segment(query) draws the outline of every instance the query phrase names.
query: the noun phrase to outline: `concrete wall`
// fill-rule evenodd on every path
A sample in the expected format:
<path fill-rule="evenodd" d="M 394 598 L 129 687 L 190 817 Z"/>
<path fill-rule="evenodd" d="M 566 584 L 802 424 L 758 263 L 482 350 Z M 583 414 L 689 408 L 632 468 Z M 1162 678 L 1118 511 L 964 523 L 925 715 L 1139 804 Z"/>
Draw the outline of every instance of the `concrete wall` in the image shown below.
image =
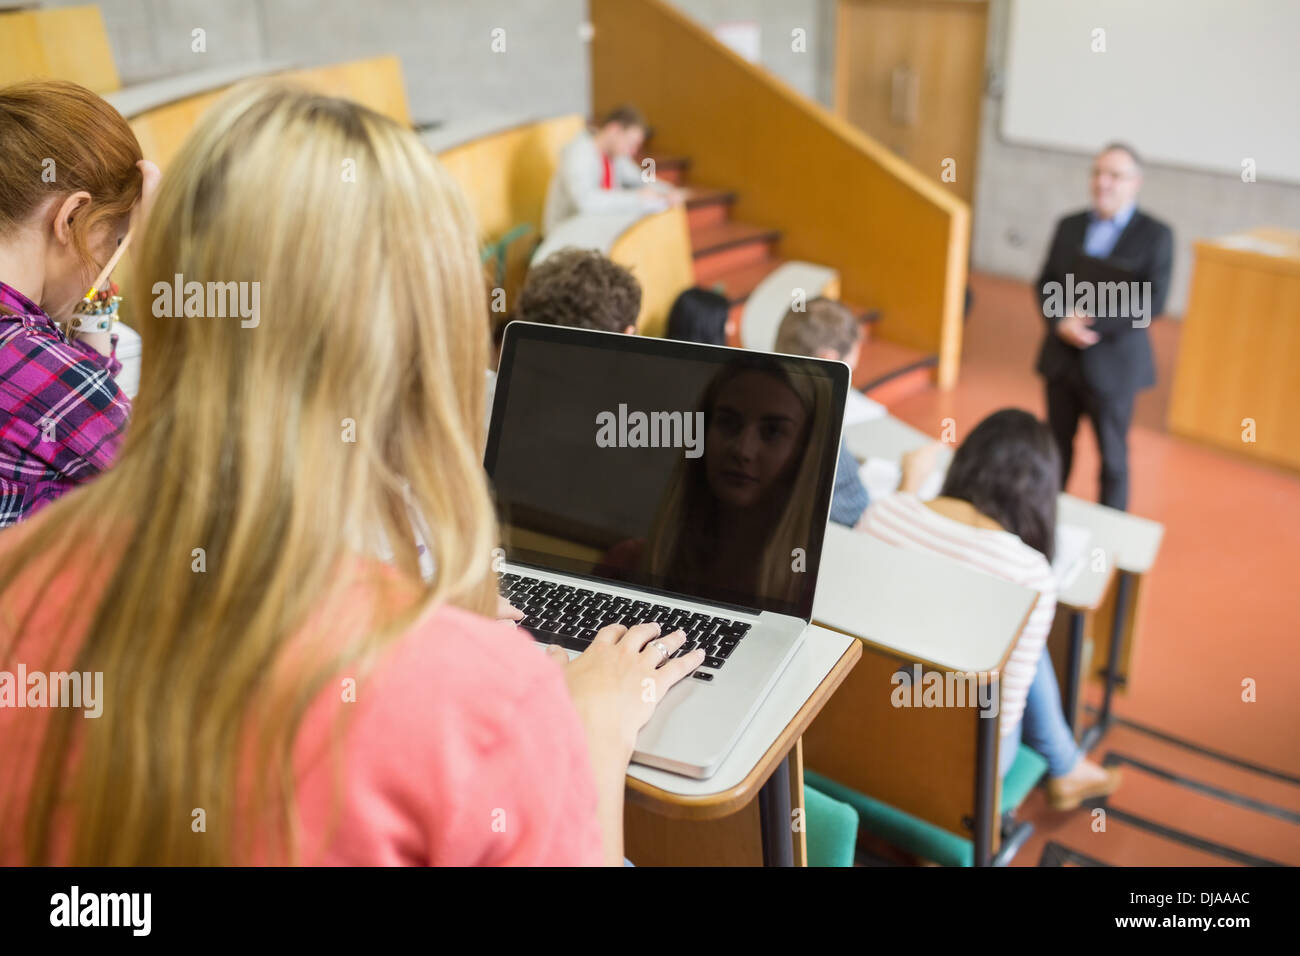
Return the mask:
<path fill-rule="evenodd" d="M 413 115 L 418 121 L 455 120 L 481 114 L 548 115 L 589 109 L 589 75 L 583 28 L 587 16 L 584 0 L 276 0 L 98 0 L 124 84 L 210 67 L 253 60 L 286 59 L 309 65 L 395 52 L 402 60 Z M 835 0 L 673 0 L 678 7 L 707 26 L 734 20 L 758 21 L 762 36 L 761 63 L 803 94 L 829 105 L 832 95 Z M 798 27 L 806 31 L 806 52 L 793 51 L 790 32 Z M 492 30 L 505 29 L 506 52 L 491 50 Z M 205 30 L 206 53 L 192 51 L 192 30 Z M 79 5 L 88 0 L 46 0 L 45 6 Z"/>
<path fill-rule="evenodd" d="M 759 24 L 761 36 L 760 63 L 800 93 L 829 107 L 833 98 L 835 27 L 835 0 L 672 0 L 674 5 L 706 27 L 711 29 L 721 23 L 732 21 L 750 21 Z M 792 47 L 792 32 L 801 28 L 806 38 L 806 51 L 797 53 Z"/>
<path fill-rule="evenodd" d="M 98 0 L 124 84 L 225 64 L 270 59 L 313 65 L 388 53 L 400 56 L 413 118 L 418 122 L 464 119 L 487 112 L 505 115 L 546 115 L 587 110 L 589 80 L 587 51 L 581 28 L 586 18 L 585 0 L 213 0 Z M 206 52 L 192 52 L 192 30 L 205 30 Z M 505 52 L 492 51 L 493 29 L 504 29 Z M 47 0 L 46 6 L 77 5 L 88 0 Z"/>

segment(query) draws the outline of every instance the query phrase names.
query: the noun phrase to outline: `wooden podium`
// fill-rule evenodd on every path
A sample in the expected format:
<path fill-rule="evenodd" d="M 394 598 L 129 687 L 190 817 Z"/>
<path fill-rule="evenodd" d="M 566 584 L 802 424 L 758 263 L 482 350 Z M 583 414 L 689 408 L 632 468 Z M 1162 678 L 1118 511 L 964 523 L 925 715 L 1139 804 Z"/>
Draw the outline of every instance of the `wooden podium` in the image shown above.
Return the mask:
<path fill-rule="evenodd" d="M 1300 232 L 1275 228 L 1260 228 L 1211 241 L 1198 241 L 1188 304 L 1184 317 L 1177 368 L 1172 390 L 1168 423 L 1173 433 L 1258 459 L 1300 470 L 1300 279 Z"/>

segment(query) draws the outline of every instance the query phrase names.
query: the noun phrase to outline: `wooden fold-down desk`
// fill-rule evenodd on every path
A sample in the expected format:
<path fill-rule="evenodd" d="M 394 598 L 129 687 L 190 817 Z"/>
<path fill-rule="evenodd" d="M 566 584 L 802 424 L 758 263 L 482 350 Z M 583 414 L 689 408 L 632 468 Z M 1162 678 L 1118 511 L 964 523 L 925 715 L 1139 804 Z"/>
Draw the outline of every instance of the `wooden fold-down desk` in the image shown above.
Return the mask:
<path fill-rule="evenodd" d="M 1211 241 L 1196 241 L 1194 266 L 1188 303 L 1183 319 L 1176 376 L 1173 383 L 1168 422 L 1171 432 L 1231 451 L 1300 470 L 1300 373 L 1300 232 L 1273 228 L 1261 228 Z"/>
<path fill-rule="evenodd" d="M 806 865 L 805 830 L 794 826 L 795 814 L 804 815 L 801 736 L 863 655 L 858 640 L 813 625 L 737 744 L 712 777 L 703 781 L 633 763 L 627 775 L 624 833 L 626 856 L 637 866 Z"/>

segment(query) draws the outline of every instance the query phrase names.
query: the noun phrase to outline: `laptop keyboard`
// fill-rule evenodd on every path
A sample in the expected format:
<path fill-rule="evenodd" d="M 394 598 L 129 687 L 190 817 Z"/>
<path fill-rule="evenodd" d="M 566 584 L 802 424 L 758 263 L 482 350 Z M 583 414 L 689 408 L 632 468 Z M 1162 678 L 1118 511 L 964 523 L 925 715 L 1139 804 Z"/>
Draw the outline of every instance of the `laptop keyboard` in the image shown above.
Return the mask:
<path fill-rule="evenodd" d="M 610 624 L 632 625 L 649 622 L 659 623 L 664 635 L 680 629 L 686 633 L 687 641 L 671 656 L 680 657 L 701 646 L 706 651 L 705 660 L 692 676 L 697 679 L 711 681 L 715 672 L 721 669 L 749 630 L 751 624 L 673 607 L 509 573 L 499 577 L 499 593 L 526 616 L 518 624 L 528 629 L 539 643 L 558 645 L 580 653 L 589 646 L 597 631 Z"/>

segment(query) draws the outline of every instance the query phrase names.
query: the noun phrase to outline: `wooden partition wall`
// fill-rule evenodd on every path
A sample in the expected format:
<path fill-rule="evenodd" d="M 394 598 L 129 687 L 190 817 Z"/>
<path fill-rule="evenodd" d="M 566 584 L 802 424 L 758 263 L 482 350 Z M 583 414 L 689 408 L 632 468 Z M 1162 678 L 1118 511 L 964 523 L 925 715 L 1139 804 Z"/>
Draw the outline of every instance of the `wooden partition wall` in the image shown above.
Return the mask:
<path fill-rule="evenodd" d="M 96 6 L 71 7 L 0 13 L 0 86 L 35 77 L 55 77 L 75 82 L 101 95 L 119 89 L 119 78 L 100 11 Z"/>
<path fill-rule="evenodd" d="M 502 129 L 440 151 L 437 157 L 464 189 L 477 219 L 480 242 L 491 245 L 519 226 L 528 226 L 530 231 L 513 242 L 506 250 L 505 291 L 508 305 L 513 305 L 525 275 L 531 255 L 540 237 L 546 194 L 562 148 L 584 129 L 584 118 L 577 114 L 568 114 Z"/>
<path fill-rule="evenodd" d="M 381 56 L 327 66 L 288 71 L 276 75 L 332 95 L 348 97 L 409 127 L 410 119 L 400 62 L 395 56 Z M 199 118 L 228 88 L 222 87 L 165 104 L 129 119 L 146 157 L 155 161 L 164 169 Z"/>
<path fill-rule="evenodd" d="M 892 675 L 900 668 L 914 664 L 864 640 L 862 658 L 805 733 L 803 740 L 805 767 L 963 838 L 972 839 L 974 814 L 978 724 L 981 719 L 975 707 L 896 708 L 892 702 Z M 999 834 L 994 826 L 991 853 L 999 849 Z M 1001 802 L 1001 780 L 996 785 L 995 809 Z M 922 661 L 926 669 L 944 670 Z"/>
<path fill-rule="evenodd" d="M 690 236 L 684 211 L 677 207 L 660 213 L 643 217 L 616 239 L 608 251 L 609 258 L 632 272 L 642 286 L 642 302 L 637 321 L 638 332 L 644 335 L 665 336 L 671 307 L 679 294 L 694 285 Z"/>
<path fill-rule="evenodd" d="M 503 129 L 440 151 L 437 157 L 465 189 L 485 237 L 495 238 L 523 223 L 540 230 L 547 190 L 563 147 L 584 129 L 584 120 L 580 114 L 567 114 Z"/>
<path fill-rule="evenodd" d="M 880 309 L 879 336 L 897 343 L 939 354 L 938 384 L 950 388 L 958 376 L 969 235 L 968 206 L 860 131 L 731 51 L 690 19 L 662 0 L 590 0 L 593 110 L 597 115 L 624 101 L 637 104 L 653 125 L 655 151 L 690 157 L 692 182 L 726 187 L 738 192 L 737 218 L 782 229 L 782 256 L 826 264 L 841 273 L 843 298 L 856 306 Z"/>

